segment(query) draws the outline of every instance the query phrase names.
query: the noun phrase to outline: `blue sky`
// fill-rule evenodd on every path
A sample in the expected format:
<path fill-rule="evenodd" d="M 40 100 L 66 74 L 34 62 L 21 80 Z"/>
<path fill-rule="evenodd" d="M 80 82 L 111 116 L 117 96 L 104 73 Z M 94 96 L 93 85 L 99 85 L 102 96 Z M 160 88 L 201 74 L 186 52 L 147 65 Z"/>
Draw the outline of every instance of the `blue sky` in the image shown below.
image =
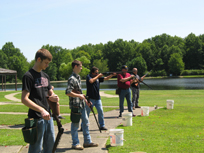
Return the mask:
<path fill-rule="evenodd" d="M 4 0 L 0 0 L 0 49 L 7 42 L 13 42 L 16 48 L 19 48 L 24 55 L 29 61 L 33 60 L 36 52 L 39 49 L 44 45 L 49 44 L 55 46 L 61 46 L 62 48 L 73 49 L 84 44 L 97 44 L 101 43 L 105 44 L 109 41 L 114 41 L 120 38 L 129 41 L 133 39 L 138 42 L 141 42 L 146 39 L 165 33 L 174 36 L 185 38 L 188 34 L 193 33 L 196 35 L 204 34 L 204 22 L 203 18 L 204 12 L 204 0 Z"/>

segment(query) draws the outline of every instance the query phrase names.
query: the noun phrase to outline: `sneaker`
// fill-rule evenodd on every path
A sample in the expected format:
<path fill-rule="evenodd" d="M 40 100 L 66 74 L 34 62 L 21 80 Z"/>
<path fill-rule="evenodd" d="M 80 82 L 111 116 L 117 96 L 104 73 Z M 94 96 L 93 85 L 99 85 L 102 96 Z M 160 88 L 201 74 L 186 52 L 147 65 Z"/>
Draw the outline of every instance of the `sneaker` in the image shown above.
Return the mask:
<path fill-rule="evenodd" d="M 122 117 L 122 114 L 119 114 L 118 118 Z"/>
<path fill-rule="evenodd" d="M 100 127 L 100 130 L 108 130 L 108 129 L 104 127 Z"/>
<path fill-rule="evenodd" d="M 89 143 L 91 144 L 83 144 L 84 148 L 91 147 L 98 147 L 98 144 L 94 143 Z"/>
<path fill-rule="evenodd" d="M 85 148 L 79 144 L 75 146 L 72 145 L 72 149 L 81 150 L 83 150 Z"/>
<path fill-rule="evenodd" d="M 140 106 L 136 106 L 135 108 L 142 108 Z"/>
<path fill-rule="evenodd" d="M 133 114 L 132 113 L 132 117 L 135 117 L 137 115 Z"/>

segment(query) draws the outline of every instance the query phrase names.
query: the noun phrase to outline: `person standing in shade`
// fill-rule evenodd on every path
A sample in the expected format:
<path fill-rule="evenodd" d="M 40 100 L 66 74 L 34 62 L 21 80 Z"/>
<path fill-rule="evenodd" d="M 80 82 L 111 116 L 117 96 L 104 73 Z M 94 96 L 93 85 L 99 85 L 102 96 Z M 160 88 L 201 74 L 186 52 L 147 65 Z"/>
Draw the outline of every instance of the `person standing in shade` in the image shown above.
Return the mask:
<path fill-rule="evenodd" d="M 137 108 L 140 108 L 139 104 L 138 106 L 139 100 L 138 102 L 139 97 L 140 85 L 140 81 L 144 81 L 143 80 L 145 76 L 145 75 L 142 77 L 141 77 L 136 73 L 138 72 L 137 68 L 133 68 L 133 72 L 134 76 L 135 76 L 133 80 L 131 80 L 132 97 L 133 109 L 134 111 L 136 107 Z"/>
<path fill-rule="evenodd" d="M 86 97 L 82 94 L 81 85 L 81 80 L 79 74 L 81 72 L 82 68 L 82 62 L 77 60 L 74 60 L 72 63 L 72 67 L 73 71 L 71 75 L 68 79 L 68 85 L 66 91 L 66 95 L 69 96 L 69 104 L 71 111 L 71 112 L 79 114 L 78 112 L 82 113 L 81 114 L 81 118 L 83 123 L 82 126 L 83 130 L 84 142 L 83 146 L 80 145 L 78 136 L 78 132 L 80 117 L 79 120 L 75 120 L 79 117 L 75 116 L 71 117 L 72 124 L 71 122 L 71 128 L 72 142 L 72 147 L 73 149 L 82 150 L 86 147 L 96 147 L 99 145 L 95 143 L 92 143 L 90 134 L 89 133 L 89 122 L 87 112 L 85 105 L 91 106 L 85 98 Z"/>
<path fill-rule="evenodd" d="M 51 54 L 48 50 L 44 49 L 41 49 L 36 52 L 35 59 L 35 63 L 33 67 L 28 71 L 24 74 L 22 81 L 22 94 L 21 99 L 22 103 L 28 107 L 29 107 L 28 116 L 30 118 L 38 119 L 37 120 L 37 140 L 34 144 L 30 144 L 28 153 L 37 153 L 42 152 L 42 147 L 44 153 L 51 153 L 55 140 L 54 126 L 53 121 L 53 117 L 51 117 L 51 113 L 49 105 L 47 99 L 47 97 L 50 101 L 58 103 L 60 98 L 56 95 L 55 95 L 50 84 L 50 80 L 48 75 L 41 70 L 45 70 L 48 66 L 52 59 L 52 55 Z"/>
<path fill-rule="evenodd" d="M 130 75 L 128 72 L 127 74 L 128 68 L 126 65 L 123 65 L 121 69 L 122 69 L 122 73 L 117 75 L 117 80 L 118 86 L 121 90 L 119 96 L 119 106 L 120 108 L 119 117 L 122 117 L 122 114 L 124 110 L 124 98 L 126 98 L 128 106 L 128 112 L 132 112 L 134 118 L 136 116 L 133 114 L 132 107 L 131 95 L 130 84 L 131 79 L 135 76 L 134 75 Z"/>
<path fill-rule="evenodd" d="M 87 94 L 86 94 L 89 98 L 93 105 L 92 104 L 93 108 L 95 106 L 97 110 L 98 114 L 98 119 L 100 127 L 100 130 L 107 130 L 107 128 L 105 126 L 103 111 L 102 102 L 101 100 L 99 91 L 100 87 L 100 83 L 104 82 L 104 80 L 108 80 L 114 76 L 116 76 L 116 73 L 114 73 L 104 78 L 102 73 L 99 73 L 99 69 L 97 67 L 93 67 L 91 70 L 91 72 L 88 76 L 87 74 L 86 82 L 87 90 Z M 86 104 L 87 114 L 89 118 L 90 111 L 91 111 L 89 107 Z"/>

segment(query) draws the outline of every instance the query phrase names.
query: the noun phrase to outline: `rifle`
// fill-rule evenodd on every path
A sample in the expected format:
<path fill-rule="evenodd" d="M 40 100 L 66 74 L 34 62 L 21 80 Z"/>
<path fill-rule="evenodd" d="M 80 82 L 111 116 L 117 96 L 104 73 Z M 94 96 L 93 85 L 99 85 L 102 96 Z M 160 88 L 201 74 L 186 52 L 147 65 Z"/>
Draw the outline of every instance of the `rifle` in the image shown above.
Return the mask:
<path fill-rule="evenodd" d="M 94 111 L 92 105 L 90 105 L 90 108 L 94 116 L 96 122 L 98 126 L 100 132 L 101 134 L 101 130 L 98 122 Z M 90 100 L 88 96 L 85 96 L 86 100 L 87 98 L 88 103 L 90 103 Z"/>
<path fill-rule="evenodd" d="M 145 83 L 140 79 L 138 79 L 140 83 L 141 82 L 148 87 L 153 90 L 150 86 Z M 152 70 L 151 70 L 144 75 L 144 76 L 148 75 Z M 136 75 L 135 77 L 132 79 L 136 79 Z"/>
<path fill-rule="evenodd" d="M 57 108 L 57 103 L 55 102 L 50 101 L 47 97 L 47 99 L 48 103 L 52 111 L 53 115 L 53 116 L 55 119 L 57 123 L 58 129 L 58 133 L 53 147 L 52 152 L 53 153 L 56 151 L 57 146 L 64 131 L 64 128 L 63 128 L 61 123 L 58 117 L 59 113 L 59 110 Z"/>
<path fill-rule="evenodd" d="M 121 74 L 123 72 L 121 71 L 117 72 L 104 72 L 101 74 L 105 75 L 109 75 L 114 73 L 119 74 Z M 127 71 L 127 73 L 132 73 L 132 71 Z"/>
<path fill-rule="evenodd" d="M 89 106 L 89 107 L 94 115 L 95 120 L 98 126 L 100 132 L 101 134 L 101 130 L 98 122 L 94 111 L 92 105 Z M 78 94 L 83 94 L 81 92 L 74 89 L 71 91 Z M 84 95 L 85 98 L 87 99 L 88 103 L 91 103 L 89 97 Z"/>
<path fill-rule="evenodd" d="M 143 82 L 144 81 L 138 80 L 148 87 L 153 90 L 150 86 Z"/>
<path fill-rule="evenodd" d="M 144 75 L 144 76 L 148 75 L 152 70 L 151 70 Z"/>

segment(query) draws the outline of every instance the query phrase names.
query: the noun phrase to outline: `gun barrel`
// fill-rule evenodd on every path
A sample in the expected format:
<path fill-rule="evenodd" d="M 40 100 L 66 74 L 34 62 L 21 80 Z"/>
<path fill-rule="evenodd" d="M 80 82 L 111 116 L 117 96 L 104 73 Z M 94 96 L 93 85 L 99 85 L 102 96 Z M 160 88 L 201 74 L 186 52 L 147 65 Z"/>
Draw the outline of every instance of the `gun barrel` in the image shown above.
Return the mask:
<path fill-rule="evenodd" d="M 98 127 L 101 134 L 101 131 L 100 126 L 98 122 L 94 111 L 92 106 L 90 106 L 90 108 L 93 114 Z M 87 96 L 84 97 L 87 99 L 88 103 L 90 103 L 89 97 Z"/>

